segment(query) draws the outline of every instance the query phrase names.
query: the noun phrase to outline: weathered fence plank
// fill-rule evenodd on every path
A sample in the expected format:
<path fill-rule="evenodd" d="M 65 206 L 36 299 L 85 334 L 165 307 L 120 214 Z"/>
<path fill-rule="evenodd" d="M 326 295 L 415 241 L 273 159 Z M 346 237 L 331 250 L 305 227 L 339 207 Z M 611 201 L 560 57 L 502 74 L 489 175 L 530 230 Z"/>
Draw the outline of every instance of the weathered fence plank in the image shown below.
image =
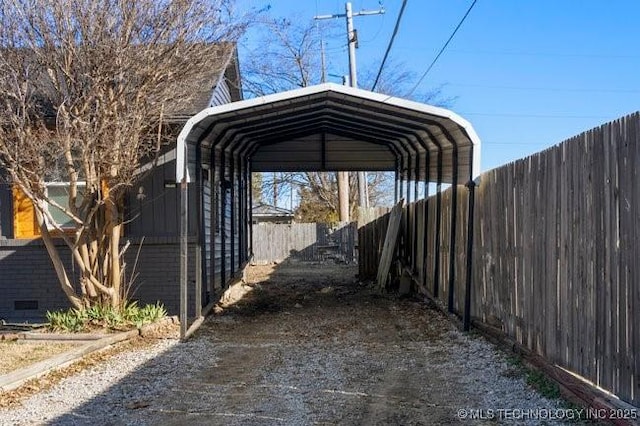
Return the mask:
<path fill-rule="evenodd" d="M 384 238 L 386 232 L 390 208 L 382 207 L 376 207 L 372 208 L 360 208 L 358 212 L 358 245 L 359 261 L 359 279 L 374 279 L 377 274 L 379 261 L 384 243 Z"/>
<path fill-rule="evenodd" d="M 379 266 L 377 274 L 377 284 L 380 289 L 384 289 L 387 283 L 388 274 L 396 251 L 396 245 L 399 237 L 399 233 L 401 226 L 402 213 L 404 205 L 404 201 L 402 199 L 391 211 L 389 215 L 389 222 L 384 240 L 384 244 L 380 258 Z M 413 247 L 409 240 L 405 238 L 406 251 Z M 407 226 L 406 221 L 404 226 Z"/>

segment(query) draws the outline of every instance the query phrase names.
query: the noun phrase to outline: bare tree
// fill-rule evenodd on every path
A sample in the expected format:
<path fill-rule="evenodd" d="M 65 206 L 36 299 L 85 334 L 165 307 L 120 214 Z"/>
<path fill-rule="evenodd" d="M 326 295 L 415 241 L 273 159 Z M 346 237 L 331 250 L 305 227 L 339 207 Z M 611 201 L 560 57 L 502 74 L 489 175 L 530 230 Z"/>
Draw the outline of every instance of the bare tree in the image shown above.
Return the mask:
<path fill-rule="evenodd" d="M 141 164 L 153 161 L 171 129 L 170 117 L 180 114 L 184 105 L 204 84 L 202 70 L 217 66 L 230 45 L 223 42 L 236 40 L 244 26 L 231 21 L 231 2 L 226 0 L 130 1 L 86 0 L 0 0 L 0 166 L 5 169 L 13 184 L 34 204 L 39 231 L 52 261 L 62 288 L 74 307 L 81 309 L 94 304 L 121 305 L 125 291 L 123 283 L 123 254 L 126 249 L 121 243 L 125 191 L 138 178 Z M 79 283 L 74 283 L 62 260 L 53 237 L 62 238 L 70 250 L 79 275 Z M 64 203 L 49 195 L 47 181 L 67 182 L 68 197 Z M 70 226 L 62 227 L 53 217 L 54 208 L 69 217 Z"/>
<path fill-rule="evenodd" d="M 321 79 L 320 46 L 320 40 L 318 31 L 312 22 L 302 21 L 298 18 L 271 18 L 266 16 L 257 22 L 255 27 L 258 34 L 258 38 L 248 51 L 241 62 L 243 78 L 243 91 L 249 96 L 261 96 L 307 86 L 319 83 Z"/>
<path fill-rule="evenodd" d="M 320 83 L 322 74 L 321 63 L 321 44 L 320 34 L 313 21 L 304 21 L 295 18 L 289 19 L 270 18 L 266 17 L 260 23 L 261 28 L 260 39 L 252 45 L 241 62 L 243 78 L 243 88 L 247 96 L 260 96 Z M 264 198 L 270 200 L 278 197 L 273 194 L 283 194 L 297 191 L 301 202 L 297 213 L 300 220 L 315 221 L 325 217 L 327 221 L 337 221 L 338 199 L 335 173 L 319 172 L 307 172 L 305 173 L 264 173 L 261 178 Z M 417 77 L 405 64 L 389 61 L 386 66 L 376 88 L 377 92 L 400 97 L 407 92 L 408 88 Z M 389 194 L 393 192 L 393 173 L 387 172 L 368 173 L 368 184 L 370 205 L 390 204 Z M 450 105 L 455 99 L 443 96 L 442 87 L 414 94 L 411 99 L 440 106 Z M 371 88 L 376 74 L 377 65 L 361 67 L 360 84 L 362 88 Z M 357 180 L 354 175 L 350 180 L 349 191 L 349 201 L 351 217 L 355 217 L 357 202 L 357 188 L 353 185 Z M 344 31 L 340 26 L 327 29 Z"/>
<path fill-rule="evenodd" d="M 291 197 L 296 193 L 299 203 L 295 211 L 297 220 L 304 222 L 321 222 L 332 223 L 340 221 L 338 212 L 339 202 L 336 173 L 326 172 L 293 172 L 291 173 L 268 173 L 260 174 L 261 184 L 261 190 L 264 198 L 270 200 L 274 198 L 274 190 L 281 194 L 287 194 Z M 393 205 L 394 184 L 393 173 L 385 172 L 368 173 L 369 194 L 372 205 Z M 350 173 L 349 188 L 350 216 L 354 218 L 357 216 L 357 209 L 358 191 L 356 173 Z"/>

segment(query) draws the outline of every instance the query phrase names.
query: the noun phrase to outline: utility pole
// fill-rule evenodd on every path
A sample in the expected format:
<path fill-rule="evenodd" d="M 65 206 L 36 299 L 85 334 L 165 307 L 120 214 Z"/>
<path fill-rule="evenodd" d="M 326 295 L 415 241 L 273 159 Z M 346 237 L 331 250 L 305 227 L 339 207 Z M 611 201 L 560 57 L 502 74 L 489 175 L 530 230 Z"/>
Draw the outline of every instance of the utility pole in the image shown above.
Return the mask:
<path fill-rule="evenodd" d="M 345 2 L 345 14 L 324 15 L 320 15 L 313 18 L 317 20 L 341 18 L 346 18 L 349 59 L 349 82 L 351 87 L 357 88 L 357 78 L 356 55 L 355 50 L 358 46 L 357 32 L 354 28 L 353 21 L 353 17 L 376 15 L 386 13 L 383 7 L 377 10 L 362 10 L 353 14 L 351 2 Z M 348 195 L 349 189 L 348 174 L 345 172 L 338 172 L 338 186 L 340 210 L 340 221 L 349 221 Z M 358 172 L 359 203 L 361 207 L 369 207 L 367 181 L 366 172 Z M 343 198 L 345 193 L 347 199 Z M 346 205 L 346 209 L 342 206 Z M 342 214 L 346 211 L 346 215 Z"/>
<path fill-rule="evenodd" d="M 325 50 L 324 41 L 321 34 L 320 38 L 321 50 L 321 83 L 326 83 L 327 78 L 326 73 L 326 63 Z"/>
<path fill-rule="evenodd" d="M 278 187 L 277 176 L 275 172 L 273 174 L 273 206 L 276 207 L 277 207 L 278 199 Z"/>

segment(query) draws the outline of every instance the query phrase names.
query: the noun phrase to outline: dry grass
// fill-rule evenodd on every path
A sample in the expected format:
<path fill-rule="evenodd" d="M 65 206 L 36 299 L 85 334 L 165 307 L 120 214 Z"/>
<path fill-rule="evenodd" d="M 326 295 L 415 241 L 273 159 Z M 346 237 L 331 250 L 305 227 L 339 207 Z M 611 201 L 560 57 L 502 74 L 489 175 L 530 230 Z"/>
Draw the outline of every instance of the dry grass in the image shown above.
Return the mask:
<path fill-rule="evenodd" d="M 2 353 L 2 357 L 0 357 L 0 376 L 28 366 L 35 363 L 52 357 L 72 349 L 78 345 L 70 343 L 25 342 L 12 341 L 0 341 L 0 353 Z"/>
<path fill-rule="evenodd" d="M 277 268 L 277 265 L 273 264 L 268 264 L 264 265 L 253 265 L 249 266 L 246 270 L 246 281 L 250 283 L 259 283 L 257 282 L 267 281 Z"/>
<path fill-rule="evenodd" d="M 63 379 L 105 361 L 112 356 L 122 352 L 134 350 L 149 346 L 156 340 L 152 339 L 134 338 L 116 344 L 99 351 L 90 354 L 80 359 L 67 367 L 56 369 L 39 378 L 31 380 L 14 390 L 5 392 L 0 391 L 0 408 L 7 408 L 16 406 L 24 399 L 36 393 L 50 388 Z"/>
<path fill-rule="evenodd" d="M 114 344 L 85 356 L 66 367 L 57 368 L 38 378 L 28 381 L 18 388 L 11 391 L 0 392 L 0 409 L 13 407 L 20 404 L 27 397 L 50 388 L 65 378 L 74 375 L 83 370 L 99 364 L 113 356 L 123 352 L 138 350 L 150 346 L 160 338 L 177 338 L 179 334 L 179 325 L 170 321 L 163 321 L 148 329 L 144 338 L 138 337 Z M 77 344 L 57 343 L 22 343 L 3 341 L 0 344 L 1 355 L 0 360 L 0 367 L 5 365 L 10 371 L 40 360 L 47 359 L 72 348 Z M 9 359 L 17 359 L 20 352 L 27 353 L 24 357 L 30 360 L 23 365 L 15 362 L 10 363 Z M 38 345 L 40 359 L 34 360 L 34 354 L 29 354 L 28 347 L 33 348 Z"/>

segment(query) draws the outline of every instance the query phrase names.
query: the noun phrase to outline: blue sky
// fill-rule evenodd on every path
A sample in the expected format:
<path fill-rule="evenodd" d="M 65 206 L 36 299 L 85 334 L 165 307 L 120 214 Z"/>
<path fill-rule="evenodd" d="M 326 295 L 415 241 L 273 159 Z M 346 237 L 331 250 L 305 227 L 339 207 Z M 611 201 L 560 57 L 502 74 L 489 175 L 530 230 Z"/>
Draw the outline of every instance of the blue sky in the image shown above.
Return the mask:
<path fill-rule="evenodd" d="M 640 0 L 534 0 L 479 0 L 467 19 L 437 63 L 418 88 L 423 91 L 442 86 L 443 95 L 457 98 L 450 107 L 472 123 L 483 142 L 482 153 L 483 170 L 487 170 L 546 148 L 583 131 L 640 109 Z M 416 73 L 416 80 L 427 68 L 471 4 L 471 0 L 409 0 L 390 57 L 396 63 Z M 383 4 L 387 14 L 354 18 L 360 41 L 357 57 L 359 75 L 370 69 L 377 70 L 391 35 L 402 0 L 384 0 Z M 316 14 L 344 13 L 344 2 L 335 0 L 238 0 L 241 7 L 271 6 L 270 15 L 310 20 Z M 342 18 L 334 37 L 327 39 L 328 73 L 341 75 L 348 73 L 346 41 Z M 353 11 L 379 9 L 378 0 L 352 0 Z M 245 41 L 251 43 L 251 31 Z"/>

